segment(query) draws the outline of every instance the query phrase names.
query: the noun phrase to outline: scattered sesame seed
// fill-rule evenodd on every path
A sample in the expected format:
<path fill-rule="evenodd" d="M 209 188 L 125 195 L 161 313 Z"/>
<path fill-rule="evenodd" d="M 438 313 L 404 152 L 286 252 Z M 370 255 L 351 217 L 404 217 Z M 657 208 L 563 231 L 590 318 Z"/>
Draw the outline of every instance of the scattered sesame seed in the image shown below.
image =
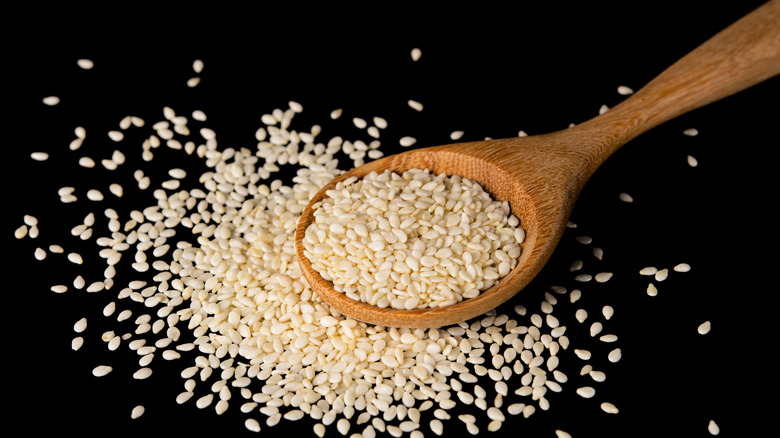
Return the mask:
<path fill-rule="evenodd" d="M 137 405 L 132 409 L 131 413 L 131 417 L 132 419 L 136 419 L 140 417 L 144 414 L 145 410 L 144 406 L 140 405 Z"/>
<path fill-rule="evenodd" d="M 55 96 L 48 96 L 43 99 L 43 103 L 46 105 L 50 106 L 54 106 L 60 103 L 60 101 L 59 97 Z"/>
<path fill-rule="evenodd" d="M 89 59 L 83 58 L 77 60 L 77 65 L 81 68 L 85 70 L 91 70 L 94 66 L 94 62 Z"/>
<path fill-rule="evenodd" d="M 409 147 L 415 144 L 417 140 L 413 137 L 409 136 L 405 136 L 400 139 L 399 144 L 404 147 Z"/>
<path fill-rule="evenodd" d="M 676 272 L 689 272 L 691 268 L 690 264 L 685 263 L 681 263 L 674 266 L 673 269 Z"/>
<path fill-rule="evenodd" d="M 103 365 L 99 365 L 93 369 L 93 375 L 97 377 L 102 377 L 110 373 L 113 369 L 111 366 Z"/>
<path fill-rule="evenodd" d="M 653 284 L 651 283 L 647 285 L 646 292 L 649 297 L 650 296 L 656 296 L 658 292 L 657 287 Z"/>
<path fill-rule="evenodd" d="M 124 135 L 122 131 L 119 131 L 113 130 L 108 132 L 108 135 L 110 139 L 116 142 L 118 142 L 124 139 Z"/>
<path fill-rule="evenodd" d="M 708 431 L 711 435 L 716 436 L 714 435 L 719 435 L 720 431 L 720 429 L 716 422 L 714 420 L 710 420 L 708 423 L 707 428 Z"/>

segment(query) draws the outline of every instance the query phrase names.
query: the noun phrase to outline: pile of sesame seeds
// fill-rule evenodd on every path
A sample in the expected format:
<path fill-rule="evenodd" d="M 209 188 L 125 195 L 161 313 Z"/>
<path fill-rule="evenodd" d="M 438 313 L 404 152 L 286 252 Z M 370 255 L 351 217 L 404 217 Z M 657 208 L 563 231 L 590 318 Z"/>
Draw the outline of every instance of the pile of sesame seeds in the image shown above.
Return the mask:
<path fill-rule="evenodd" d="M 72 228 L 73 237 L 96 243 L 97 253 L 105 262 L 104 278 L 88 284 L 80 277 L 51 285 L 55 293 L 109 293 L 117 297 L 102 313 L 115 321 L 135 320 L 133 332 L 100 334 L 108 350 L 127 348 L 139 354 L 139 366 L 131 378 L 141 380 L 151 377 L 155 356 L 181 364 L 184 389 L 175 400 L 222 414 L 230 408 L 242 411 L 248 431 L 266 430 L 280 422 L 312 418 L 317 436 L 334 427 L 342 435 L 360 434 L 365 437 L 385 433 L 392 436 L 442 434 L 452 427 L 462 427 L 470 433 L 499 430 L 510 416 L 530 418 L 537 412 L 554 409 L 556 394 L 568 391 L 595 402 L 605 413 L 618 414 L 619 403 L 599 397 L 598 385 L 621 356 L 620 347 L 610 348 L 598 366 L 591 350 L 619 343 L 617 334 L 607 331 L 614 310 L 606 305 L 600 317 L 574 312 L 585 288 L 573 289 L 551 286 L 534 307 L 528 304 L 499 309 L 475 320 L 435 330 L 394 330 L 368 326 L 343 317 L 324 306 L 302 281 L 290 246 L 297 215 L 316 189 L 346 169 L 333 159 L 336 152 L 349 155 L 348 167 L 381 156 L 378 142 L 347 141 L 337 137 L 322 140 L 318 126 L 306 131 L 292 131 L 293 119 L 304 108 L 294 101 L 287 108 L 270 111 L 257 131 L 258 149 L 223 147 L 216 142 L 216 133 L 205 127 L 191 132 L 190 122 L 207 122 L 201 111 L 185 118 L 166 106 L 159 122 L 151 123 L 135 117 L 131 126 L 151 129 L 138 150 L 124 144 L 125 138 L 111 129 L 107 138 L 127 148 L 99 162 L 108 170 L 122 168 L 124 153 L 140 152 L 145 161 L 153 161 L 155 148 L 165 147 L 202 159 L 207 169 L 194 185 L 181 187 L 186 173 L 175 167 L 157 189 L 142 171 L 133 172 L 140 191 L 152 189 L 157 204 L 136 206 L 124 217 L 110 207 L 101 210 L 108 221 L 106 229 L 96 229 L 94 213 Z M 36 259 L 67 251 L 69 263 L 84 264 L 82 255 L 55 245 L 35 247 Z M 14 237 L 37 239 L 38 219 L 27 214 Z M 592 345 L 570 345 L 569 334 L 586 323 Z M 576 281 L 585 284 L 608 282 L 612 273 L 578 274 Z M 82 347 L 88 329 L 85 318 L 75 324 L 74 350 Z M 301 166 L 291 181 L 276 180 L 281 164 Z M 122 261 L 138 279 L 117 284 L 113 281 Z M 67 185 L 58 190 L 65 203 L 81 201 Z M 583 364 L 577 373 L 561 372 L 563 360 Z M 114 370 L 110 364 L 99 364 L 93 369 L 95 376 L 106 376 Z M 99 189 L 86 191 L 87 201 L 106 201 Z M 137 305 L 150 309 L 138 316 L 128 309 Z M 112 185 L 115 198 L 121 198 L 125 189 Z M 142 403 L 131 411 L 137 419 L 144 411 Z M 594 248 L 595 258 L 604 254 Z"/>
<path fill-rule="evenodd" d="M 399 174 L 391 171 L 373 172 L 360 179 L 352 177 L 340 182 L 328 192 L 326 198 L 314 205 L 314 221 L 307 227 L 303 241 L 305 249 L 304 254 L 311 262 L 314 269 L 337 290 L 352 299 L 380 307 L 410 310 L 448 306 L 475 297 L 495 284 L 515 267 L 525 235 L 518 218 L 511 214 L 508 203 L 494 200 L 478 183 L 458 176 L 436 175 L 425 169 L 411 169 Z"/>

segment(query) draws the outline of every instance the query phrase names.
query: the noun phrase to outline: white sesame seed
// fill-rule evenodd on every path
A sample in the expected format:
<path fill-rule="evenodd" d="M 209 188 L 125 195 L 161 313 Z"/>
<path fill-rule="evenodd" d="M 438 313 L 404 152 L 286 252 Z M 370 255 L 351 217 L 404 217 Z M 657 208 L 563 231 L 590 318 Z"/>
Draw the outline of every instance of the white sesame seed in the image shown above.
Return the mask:
<path fill-rule="evenodd" d="M 648 276 L 655 275 L 658 271 L 658 269 L 654 267 L 645 267 L 640 270 L 638 274 Z"/>
<path fill-rule="evenodd" d="M 603 342 L 609 343 L 616 342 L 617 340 L 617 336 L 613 334 L 606 334 L 599 337 L 599 339 Z"/>
<path fill-rule="evenodd" d="M 698 135 L 698 130 L 695 128 L 689 128 L 683 131 L 683 133 L 684 135 L 689 136 L 694 136 Z"/>
<path fill-rule="evenodd" d="M 205 113 L 201 110 L 194 110 L 192 113 L 192 118 L 195 120 L 203 122 L 207 120 L 207 117 Z"/>
<path fill-rule="evenodd" d="M 622 353 L 621 349 L 617 348 L 613 350 L 608 354 L 608 360 L 613 363 L 615 363 L 619 361 L 622 357 Z"/>
<path fill-rule="evenodd" d="M 87 193 L 87 198 L 93 201 L 102 201 L 104 198 L 102 192 L 96 189 L 89 189 Z"/>
<path fill-rule="evenodd" d="M 39 247 L 34 251 L 34 257 L 38 260 L 40 261 L 45 259 L 47 255 L 46 251 Z"/>
<path fill-rule="evenodd" d="M 658 292 L 657 287 L 653 284 L 651 283 L 647 285 L 646 292 L 649 297 L 650 296 L 656 296 Z"/>
<path fill-rule="evenodd" d="M 89 70 L 93 68 L 94 66 L 94 62 L 89 59 L 83 58 L 77 60 L 77 65 L 81 68 L 85 70 Z"/>
<path fill-rule="evenodd" d="M 694 157 L 690 155 L 689 155 L 686 157 L 687 163 L 690 167 L 697 167 L 698 165 L 698 160 Z"/>
<path fill-rule="evenodd" d="M 132 419 L 136 419 L 140 417 L 144 414 L 145 410 L 144 406 L 140 405 L 137 405 L 132 409 L 131 413 L 131 417 Z"/>
<path fill-rule="evenodd" d="M 114 183 L 109 186 L 109 191 L 113 194 L 118 197 L 122 197 L 124 193 L 124 189 L 123 188 L 120 184 Z"/>
<path fill-rule="evenodd" d="M 584 360 L 588 360 L 591 358 L 591 354 L 589 351 L 581 349 L 575 349 L 574 351 L 577 356 L 581 359 Z"/>
<path fill-rule="evenodd" d="M 718 425 L 714 420 L 710 420 L 708 423 L 707 427 L 708 433 L 709 433 L 714 436 L 719 435 L 720 431 L 720 427 Z"/>
<path fill-rule="evenodd" d="M 362 118 L 358 117 L 353 117 L 352 121 L 355 127 L 362 129 L 366 128 L 368 125 L 366 120 Z"/>
<path fill-rule="evenodd" d="M 409 99 L 407 103 L 413 109 L 417 111 L 421 111 L 423 110 L 423 106 L 420 102 L 413 100 Z"/>
<path fill-rule="evenodd" d="M 79 160 L 79 164 L 83 167 L 89 168 L 93 168 L 95 165 L 95 161 L 89 157 L 81 157 Z"/>
<path fill-rule="evenodd" d="M 108 132 L 108 135 L 110 139 L 116 142 L 118 142 L 124 139 L 124 133 L 120 131 L 113 130 Z"/>
<path fill-rule="evenodd" d="M 418 61 L 420 58 L 422 54 L 421 49 L 417 48 L 413 48 L 411 51 L 411 57 L 413 61 Z"/>
<path fill-rule="evenodd" d="M 617 92 L 621 95 L 628 95 L 633 94 L 634 91 L 629 87 L 627 86 L 622 85 L 618 87 Z"/>
<path fill-rule="evenodd" d="M 617 407 L 613 404 L 609 402 L 602 402 L 600 406 L 603 411 L 607 413 L 613 414 L 617 414 L 619 411 Z"/>
<path fill-rule="evenodd" d="M 400 139 L 399 144 L 404 147 L 409 147 L 415 144 L 417 140 L 413 137 L 409 136 L 405 136 Z"/>
<path fill-rule="evenodd" d="M 48 160 L 49 156 L 49 154 L 45 152 L 35 152 L 31 153 L 31 158 L 36 161 L 40 161 L 40 162 Z"/>
<path fill-rule="evenodd" d="M 113 369 L 111 366 L 104 365 L 100 365 L 96 367 L 95 367 L 92 372 L 94 376 L 99 377 L 105 376 L 106 375 L 110 373 Z"/>
<path fill-rule="evenodd" d="M 15 231 L 14 235 L 16 239 L 21 239 L 28 236 L 28 233 L 29 229 L 27 225 L 20 225 Z"/>
<path fill-rule="evenodd" d="M 633 202 L 633 198 L 630 194 L 623 192 L 622 191 L 619 195 L 620 202 L 621 201 L 627 203 L 631 203 Z"/>
<path fill-rule="evenodd" d="M 60 101 L 59 97 L 55 96 L 50 96 L 43 98 L 43 103 L 46 105 L 50 106 L 54 106 L 60 103 Z"/>
<path fill-rule="evenodd" d="M 192 68 L 195 73 L 200 74 L 203 70 L 204 66 L 204 62 L 200 59 L 197 59 L 193 61 Z"/>
<path fill-rule="evenodd" d="M 73 327 L 73 331 L 77 333 L 80 333 L 87 329 L 87 318 L 80 318 Z"/>
<path fill-rule="evenodd" d="M 710 321 L 705 321 L 699 325 L 697 329 L 698 333 L 702 335 L 709 333 L 711 329 L 711 325 Z"/>

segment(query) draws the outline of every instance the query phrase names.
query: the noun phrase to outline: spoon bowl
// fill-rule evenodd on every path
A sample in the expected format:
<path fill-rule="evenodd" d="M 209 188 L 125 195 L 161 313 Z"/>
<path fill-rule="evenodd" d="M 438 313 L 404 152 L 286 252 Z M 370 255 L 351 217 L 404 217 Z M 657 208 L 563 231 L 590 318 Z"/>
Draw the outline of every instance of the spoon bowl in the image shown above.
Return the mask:
<path fill-rule="evenodd" d="M 590 120 L 563 130 L 541 135 L 452 144 L 416 149 L 379 159 L 348 171 L 327 184 L 310 200 L 297 225 L 295 240 L 296 253 L 303 275 L 316 293 L 335 310 L 357 320 L 381 326 L 419 328 L 439 327 L 476 317 L 505 302 L 528 284 L 541 270 L 552 254 L 565 228 L 577 198 L 588 179 L 608 157 L 630 140 L 652 128 L 682 114 L 745 89 L 780 73 L 780 0 L 774 0 L 760 7 L 716 35 L 674 64 L 641 89 L 610 110 Z M 305 253 L 303 239 L 307 227 L 314 221 L 314 208 L 337 183 L 352 176 L 360 178 L 370 173 L 388 170 L 399 173 L 410 169 L 428 169 L 435 174 L 457 175 L 477 182 L 496 199 L 509 202 L 512 213 L 519 218 L 527 235 L 516 267 L 496 284 L 477 296 L 446 307 L 409 310 L 382 308 L 354 300 L 339 292 L 313 268 Z"/>

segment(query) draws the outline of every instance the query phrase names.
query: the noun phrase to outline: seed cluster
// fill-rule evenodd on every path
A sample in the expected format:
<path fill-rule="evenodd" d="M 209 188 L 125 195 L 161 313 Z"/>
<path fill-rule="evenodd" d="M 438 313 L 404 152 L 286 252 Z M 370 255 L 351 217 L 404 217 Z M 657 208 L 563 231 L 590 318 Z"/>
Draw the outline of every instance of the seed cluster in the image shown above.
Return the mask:
<path fill-rule="evenodd" d="M 253 432 L 307 416 L 314 421 L 312 432 L 321 438 L 331 429 L 343 436 L 407 435 L 415 438 L 463 427 L 471 434 L 499 430 L 510 417 L 527 417 L 551 409 L 558 394 L 568 392 L 595 401 L 605 413 L 618 414 L 618 406 L 598 396 L 598 384 L 606 379 L 605 369 L 622 358 L 617 335 L 608 329 L 615 309 L 605 305 L 601 315 L 589 315 L 576 305 L 589 285 L 608 282 L 612 273 L 582 274 L 583 260 L 571 265 L 581 289 L 551 286 L 533 301 L 497 309 L 471 321 L 434 329 L 397 329 L 372 326 L 344 317 L 321 301 L 301 276 L 293 245 L 298 217 L 317 190 L 349 168 L 382 156 L 378 132 L 387 126 L 383 117 L 373 117 L 373 124 L 359 122 L 369 139 L 346 140 L 337 134 L 326 138 L 320 125 L 295 130 L 293 120 L 304 109 L 297 101 L 264 115 L 256 132 L 256 148 L 221 146 L 201 110 L 185 116 L 166 105 L 161 118 L 150 123 L 136 115 L 91 138 L 107 139 L 118 148 L 102 161 L 84 157 L 82 162 L 101 163 L 109 171 L 126 169 L 125 154 L 136 154 L 149 163 L 161 147 L 197 159 L 205 169 L 172 168 L 156 186 L 144 169 L 131 170 L 139 192 L 151 192 L 155 202 L 132 206 L 126 215 L 109 206 L 88 215 L 70 231 L 78 240 L 95 244 L 89 258 L 56 244 L 35 248 L 36 260 L 65 253 L 68 261 L 79 266 L 96 256 L 103 262 L 102 278 L 88 282 L 82 275 L 52 284 L 52 292 L 111 294 L 102 316 L 117 327 L 96 336 L 109 352 L 125 347 L 139 355 L 138 367 L 128 377 L 139 380 L 153 378 L 153 358 L 181 364 L 182 389 L 174 401 L 221 414 L 236 406 L 243 415 L 246 429 Z M 432 306 L 468 297 L 509 271 L 520 252 L 523 232 L 505 205 L 485 198 L 484 191 L 464 180 L 420 172 L 410 173 L 412 199 L 403 199 L 410 186 L 389 187 L 408 176 L 375 175 L 364 181 L 349 181 L 331 194 L 332 203 L 322 203 L 323 219 L 307 238 L 311 259 L 337 253 L 329 239 L 343 246 L 345 253 L 388 252 L 368 270 L 321 257 L 320 265 L 332 270 L 329 276 L 350 295 L 349 282 L 338 283 L 337 277 L 366 279 L 367 287 L 356 297 L 395 307 L 414 308 L 427 301 Z M 98 188 L 84 191 L 90 205 L 119 200 L 127 188 L 112 183 L 108 198 Z M 449 291 L 439 302 L 429 296 L 415 303 L 396 291 L 424 290 L 422 284 Z M 84 317 L 76 319 L 72 348 L 77 351 L 94 338 Z M 14 233 L 17 239 L 37 239 L 39 220 L 28 214 Z M 57 191 L 63 205 L 81 201 L 76 188 L 65 185 Z M 397 198 L 416 206 L 412 216 L 384 194 L 397 189 Z M 98 379 L 115 371 L 109 360 L 91 369 Z M 78 127 L 70 151 L 77 151 L 88 137 L 84 128 Z M 584 332 L 582 345 L 570 345 L 570 331 Z M 443 268 L 459 285 L 432 278 Z M 147 409 L 138 403 L 128 415 L 139 419 Z M 380 296 L 381 274 L 392 291 Z M 205 70 L 202 61 L 192 64 L 198 79 Z M 294 176 L 282 175 L 281 166 L 295 166 Z M 593 256 L 600 260 L 604 251 L 594 247 Z M 84 69 L 93 67 L 92 61 L 79 60 Z M 340 118 L 342 109 L 332 111 L 331 120 Z M 401 143 L 412 145 L 413 137 L 403 137 Z M 186 84 L 193 88 L 200 82 L 191 78 Z M 133 279 L 119 282 L 119 272 Z M 140 131 L 143 141 L 131 143 Z M 358 268 L 355 277 L 343 273 Z M 134 329 L 121 329 L 128 320 Z M 328 241 L 327 252 L 317 247 Z M 556 436 L 569 436 L 558 428 Z"/>
<path fill-rule="evenodd" d="M 323 278 L 333 283 L 335 289 L 353 299 L 383 308 L 412 309 L 443 307 L 474 297 L 495 284 L 517 264 L 525 234 L 518 226 L 520 222 L 509 210 L 508 203 L 496 201 L 475 182 L 455 176 L 435 175 L 425 169 L 413 169 L 399 174 L 389 171 L 371 173 L 360 179 L 352 177 L 338 183 L 314 209 L 314 222 L 307 228 L 304 238 L 305 255 Z"/>

